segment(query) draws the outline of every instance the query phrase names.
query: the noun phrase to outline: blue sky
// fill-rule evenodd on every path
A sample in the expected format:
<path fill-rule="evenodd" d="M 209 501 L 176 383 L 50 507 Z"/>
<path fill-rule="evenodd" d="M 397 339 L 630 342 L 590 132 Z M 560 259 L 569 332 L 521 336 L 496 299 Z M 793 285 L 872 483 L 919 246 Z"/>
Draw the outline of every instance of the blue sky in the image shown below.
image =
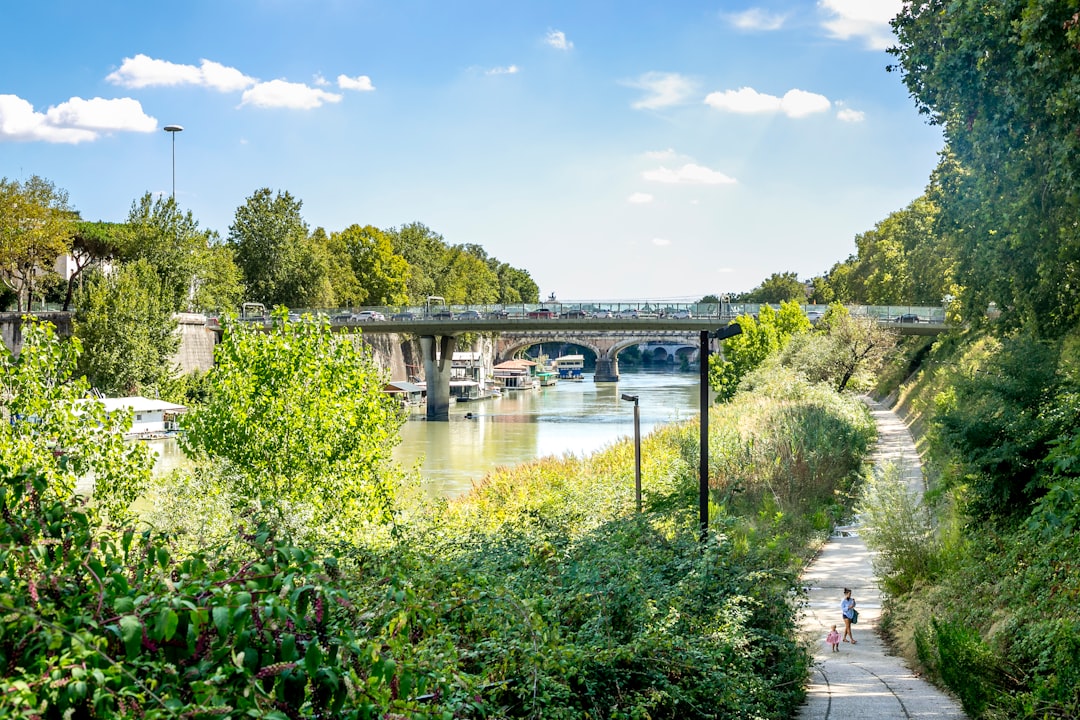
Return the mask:
<path fill-rule="evenodd" d="M 887 73 L 890 19 L 901 0 L 769 0 L 763 3 L 585 0 L 196 0 L 168 3 L 39 0 L 5 5 L 0 60 L 0 177 L 22 180 L 39 174 L 65 190 L 84 219 L 123 221 L 133 201 L 146 192 L 172 192 L 172 144 L 165 125 L 184 126 L 175 137 L 176 201 L 205 227 L 226 236 L 237 208 L 260 187 L 287 191 L 302 202 L 305 221 L 333 233 L 355 223 L 388 228 L 419 220 L 452 243 L 478 243 L 501 260 L 529 270 L 545 295 L 555 291 L 561 300 L 695 299 L 703 294 L 748 291 L 773 272 L 793 271 L 808 279 L 855 252 L 854 237 L 922 193 L 942 145 L 941 134 L 919 117 L 897 73 Z"/>

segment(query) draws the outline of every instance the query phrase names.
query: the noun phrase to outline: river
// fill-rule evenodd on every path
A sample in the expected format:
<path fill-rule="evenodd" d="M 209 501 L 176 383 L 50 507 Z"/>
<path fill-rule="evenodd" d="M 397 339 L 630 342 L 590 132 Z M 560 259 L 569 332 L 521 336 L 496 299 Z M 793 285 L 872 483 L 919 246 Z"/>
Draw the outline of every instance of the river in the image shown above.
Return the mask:
<path fill-rule="evenodd" d="M 408 468 L 418 461 L 427 492 L 433 496 L 454 497 L 468 491 L 474 483 L 495 468 L 554 455 L 592 453 L 633 434 L 633 402 L 621 400 L 621 394 L 639 395 L 641 431 L 643 436 L 658 425 L 697 417 L 699 402 L 698 373 L 667 371 L 623 372 L 618 383 L 594 383 L 590 373 L 581 381 L 562 381 L 550 387 L 522 391 L 482 401 L 452 405 L 448 422 L 428 422 L 421 407 L 404 424 L 394 458 Z M 158 455 L 155 473 L 164 473 L 187 462 L 174 439 L 147 442 Z"/>

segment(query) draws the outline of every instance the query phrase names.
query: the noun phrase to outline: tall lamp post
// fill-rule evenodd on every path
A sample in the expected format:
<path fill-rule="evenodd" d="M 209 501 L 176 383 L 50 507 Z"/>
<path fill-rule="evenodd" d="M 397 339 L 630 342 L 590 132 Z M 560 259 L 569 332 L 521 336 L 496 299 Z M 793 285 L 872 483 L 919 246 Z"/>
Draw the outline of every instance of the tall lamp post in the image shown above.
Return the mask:
<path fill-rule="evenodd" d="M 736 323 L 732 323 L 713 332 L 706 330 L 700 331 L 699 370 L 700 394 L 699 398 L 700 412 L 700 447 L 699 470 L 699 509 L 700 539 L 702 543 L 706 542 L 708 533 L 709 491 L 709 398 L 708 394 L 709 342 L 710 338 L 721 341 L 742 333 L 742 327 Z"/>
<path fill-rule="evenodd" d="M 164 126 L 164 131 L 168 132 L 172 137 L 172 198 L 175 202 L 175 140 L 176 134 L 183 131 L 183 126 L 173 124 Z"/>
<path fill-rule="evenodd" d="M 641 460 L 640 420 L 639 395 L 622 394 L 621 399 L 625 401 L 632 401 L 634 404 L 634 428 L 635 450 L 635 490 L 636 508 L 638 513 L 642 512 Z"/>

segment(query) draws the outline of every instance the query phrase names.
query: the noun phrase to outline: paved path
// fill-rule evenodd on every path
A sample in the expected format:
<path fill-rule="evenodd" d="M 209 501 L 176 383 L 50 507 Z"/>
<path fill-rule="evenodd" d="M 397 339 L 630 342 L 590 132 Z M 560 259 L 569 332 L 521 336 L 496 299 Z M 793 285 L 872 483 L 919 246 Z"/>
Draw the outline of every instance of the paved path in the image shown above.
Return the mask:
<path fill-rule="evenodd" d="M 853 720 L 861 718 L 880 720 L 942 719 L 955 720 L 966 718 L 958 702 L 911 672 L 901 658 L 890 655 L 876 631 L 881 609 L 881 594 L 873 574 L 871 554 L 860 537 L 856 526 L 836 532 L 804 574 L 804 583 L 809 589 L 807 606 L 802 619 L 803 630 L 814 644 L 815 658 L 807 698 L 798 715 L 799 720 Z M 908 429 L 894 413 L 883 406 L 867 400 L 876 421 L 879 435 L 874 461 L 878 464 L 895 463 L 913 489 L 924 490 L 920 461 Z M 852 588 L 860 615 L 858 623 L 852 627 L 857 644 L 840 643 L 840 653 L 833 653 L 824 638 L 835 623 L 842 636 L 843 625 L 839 608 L 843 587 Z"/>

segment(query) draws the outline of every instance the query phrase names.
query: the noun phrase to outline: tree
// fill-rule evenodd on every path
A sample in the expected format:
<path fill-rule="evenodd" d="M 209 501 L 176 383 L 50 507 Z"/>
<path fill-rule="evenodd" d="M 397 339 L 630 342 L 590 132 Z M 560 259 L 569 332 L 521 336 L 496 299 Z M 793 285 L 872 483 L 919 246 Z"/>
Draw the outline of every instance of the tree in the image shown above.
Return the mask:
<path fill-rule="evenodd" d="M 780 303 L 785 301 L 794 300 L 804 303 L 807 295 L 805 284 L 799 280 L 797 274 L 793 272 L 785 272 L 773 274 L 752 291 L 743 295 L 740 299 L 745 302 L 768 303 Z"/>
<path fill-rule="evenodd" d="M 746 375 L 759 366 L 769 357 L 787 345 L 793 335 L 808 331 L 812 326 L 797 302 L 791 301 L 782 303 L 779 313 L 767 304 L 761 307 L 757 318 L 751 315 L 740 315 L 735 321 L 741 328 L 741 333 L 724 341 L 722 356 L 709 355 L 709 384 L 718 394 L 717 399 L 723 401 L 730 400 L 738 389 L 738 385 Z"/>
<path fill-rule="evenodd" d="M 79 360 L 79 369 L 94 387 L 109 395 L 147 394 L 159 397 L 173 374 L 172 361 L 179 342 L 172 310 L 166 303 L 168 294 L 161 290 L 162 280 L 149 261 L 144 259 L 123 265 L 112 273 L 95 272 L 79 295 L 78 309 L 73 324 L 74 334 L 80 339 L 84 351 Z"/>
<path fill-rule="evenodd" d="M 864 316 L 852 316 L 842 304 L 834 303 L 812 331 L 794 335 L 781 354 L 780 362 L 798 370 L 811 381 L 828 383 L 838 392 L 843 392 L 857 376 L 871 377 L 879 370 L 887 352 L 895 346 L 896 338 L 894 333 L 880 324 L 875 318 Z"/>
<path fill-rule="evenodd" d="M 397 229 L 392 228 L 386 232 L 390 236 L 395 251 L 406 259 L 409 264 L 409 276 L 407 282 L 410 304 L 422 304 L 428 295 L 443 294 L 436 292 L 437 279 L 441 270 L 440 260 L 447 246 L 442 237 L 419 222 L 414 222 Z"/>
<path fill-rule="evenodd" d="M 341 233 L 327 234 L 323 228 L 319 227 L 312 232 L 310 239 L 314 245 L 320 246 L 328 259 L 328 281 L 332 291 L 333 299 L 330 305 L 337 307 L 355 307 L 362 304 L 365 293 L 360 284 L 353 269 L 349 253 Z"/>
<path fill-rule="evenodd" d="M 196 310 L 221 313 L 234 311 L 242 304 L 244 296 L 243 279 L 240 269 L 234 261 L 234 253 L 233 248 L 217 241 L 216 233 L 209 237 L 210 243 L 199 250 L 196 256 L 196 275 L 193 281 L 193 305 Z"/>
<path fill-rule="evenodd" d="M 190 456 L 208 459 L 221 469 L 235 494 L 247 498 L 281 524 L 295 511 L 310 514 L 312 527 L 330 535 L 353 530 L 358 523 L 387 521 L 394 507 L 394 479 L 388 463 L 404 416 L 398 403 L 383 391 L 386 378 L 356 334 L 331 332 L 328 321 L 289 322 L 284 308 L 277 310 L 270 333 L 242 323 L 226 321 L 215 367 L 209 374 L 209 401 L 185 415 L 183 445 Z"/>
<path fill-rule="evenodd" d="M 539 287 L 526 270 L 516 268 L 505 263 L 492 259 L 489 263 L 496 275 L 499 285 L 499 295 L 498 302 L 505 304 L 526 303 L 534 303 L 539 301 Z"/>
<path fill-rule="evenodd" d="M 82 347 L 76 337 L 67 342 L 58 338 L 51 324 L 28 320 L 22 325 L 23 345 L 18 356 L 14 356 L 4 347 L 0 349 L 0 467 L 11 469 L 34 469 L 44 475 L 52 500 L 67 500 L 75 493 L 77 482 L 92 473 L 94 480 L 93 500 L 113 519 L 122 518 L 149 478 L 152 462 L 145 446 L 124 443 L 123 435 L 130 427 L 130 415 L 123 412 L 106 413 L 102 404 L 91 398 L 86 380 L 74 374 Z"/>
<path fill-rule="evenodd" d="M 77 223 L 70 250 L 70 254 L 74 267 L 67 278 L 63 311 L 69 311 L 76 284 L 82 279 L 84 271 L 95 264 L 100 265 L 117 257 L 123 240 L 124 226 L 113 223 L 81 221 Z"/>
<path fill-rule="evenodd" d="M 383 306 L 405 304 L 408 300 L 409 265 L 406 259 L 394 251 L 391 237 L 376 227 L 352 225 L 339 234 L 335 234 L 337 242 L 343 246 L 358 287 L 358 304 L 377 305 Z"/>
<path fill-rule="evenodd" d="M 312 307 L 327 306 L 333 302 L 333 288 L 330 281 L 329 258 L 323 245 L 309 238 L 307 225 L 300 213 L 302 203 L 287 192 L 272 193 L 268 187 L 256 191 L 236 212 L 234 222 L 230 227 L 227 242 L 234 248 L 236 261 L 242 271 L 248 300 L 262 303 L 267 306 Z"/>
<path fill-rule="evenodd" d="M 893 22 L 899 43 L 890 51 L 919 110 L 943 128 L 948 146 L 935 177 L 941 182 L 939 234 L 949 246 L 968 319 L 978 320 L 991 300 L 1017 320 L 1054 336 L 1068 331 L 1080 317 L 1080 289 L 1075 269 L 1080 262 L 1080 228 L 1075 220 L 1080 204 L 1080 136 L 1075 132 L 1080 105 L 1080 27 L 1075 4 L 1058 0 L 1036 0 L 987 3 L 976 0 L 930 0 L 905 4 Z"/>
<path fill-rule="evenodd" d="M 38 286 L 46 276 L 55 276 L 54 266 L 58 258 L 68 252 L 78 216 L 69 206 L 67 193 L 47 180 L 35 175 L 23 183 L 0 178 L 0 280 L 16 294 L 17 311 L 28 309 Z"/>

